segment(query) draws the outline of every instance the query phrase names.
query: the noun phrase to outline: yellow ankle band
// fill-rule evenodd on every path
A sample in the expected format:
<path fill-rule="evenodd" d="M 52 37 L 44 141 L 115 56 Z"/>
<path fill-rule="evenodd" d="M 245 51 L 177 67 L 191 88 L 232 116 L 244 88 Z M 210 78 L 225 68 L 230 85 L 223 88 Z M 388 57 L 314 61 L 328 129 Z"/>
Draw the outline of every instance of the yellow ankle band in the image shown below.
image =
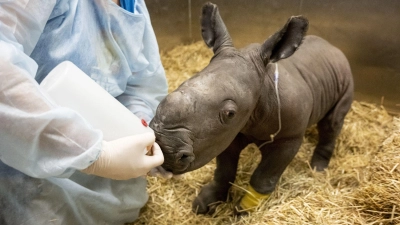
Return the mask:
<path fill-rule="evenodd" d="M 249 185 L 247 189 L 248 192 L 243 196 L 240 202 L 240 206 L 241 206 L 243 210 L 252 210 L 256 208 L 262 201 L 263 200 L 268 199 L 271 194 L 261 194 L 257 192 Z"/>

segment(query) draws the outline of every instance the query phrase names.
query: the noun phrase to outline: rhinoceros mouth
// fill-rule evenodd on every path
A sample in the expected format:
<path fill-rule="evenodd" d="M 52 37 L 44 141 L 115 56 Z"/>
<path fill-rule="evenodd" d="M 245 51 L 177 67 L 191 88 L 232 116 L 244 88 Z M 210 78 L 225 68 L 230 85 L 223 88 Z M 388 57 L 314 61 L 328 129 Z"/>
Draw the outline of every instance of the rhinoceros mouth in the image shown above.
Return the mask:
<path fill-rule="evenodd" d="M 167 171 L 171 172 L 175 175 L 183 174 L 190 171 L 189 168 L 190 168 L 190 164 L 185 166 L 181 168 L 176 168 L 172 169 L 168 166 L 163 164 L 162 167 Z"/>

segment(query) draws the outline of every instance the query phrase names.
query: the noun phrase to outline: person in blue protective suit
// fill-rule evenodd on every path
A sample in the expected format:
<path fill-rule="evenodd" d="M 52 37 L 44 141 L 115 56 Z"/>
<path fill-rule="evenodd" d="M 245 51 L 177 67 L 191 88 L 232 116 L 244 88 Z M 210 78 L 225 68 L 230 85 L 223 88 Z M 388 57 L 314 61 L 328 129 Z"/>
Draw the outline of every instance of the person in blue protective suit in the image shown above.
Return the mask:
<path fill-rule="evenodd" d="M 104 141 L 102 132 L 95 129 L 75 111 L 55 105 L 40 88 L 39 84 L 54 67 L 66 60 L 71 61 L 137 116 L 149 122 L 153 116 L 157 106 L 167 93 L 167 85 L 164 70 L 161 63 L 156 40 L 144 0 L 118 1 L 100 0 L 0 0 L 0 224 L 120 224 L 134 221 L 147 201 L 146 180 L 143 176 L 151 169 L 162 164 L 164 159 L 153 133 L 149 133 L 131 136 L 108 142 Z M 142 150 L 147 147 L 153 149 L 153 156 L 144 155 Z"/>

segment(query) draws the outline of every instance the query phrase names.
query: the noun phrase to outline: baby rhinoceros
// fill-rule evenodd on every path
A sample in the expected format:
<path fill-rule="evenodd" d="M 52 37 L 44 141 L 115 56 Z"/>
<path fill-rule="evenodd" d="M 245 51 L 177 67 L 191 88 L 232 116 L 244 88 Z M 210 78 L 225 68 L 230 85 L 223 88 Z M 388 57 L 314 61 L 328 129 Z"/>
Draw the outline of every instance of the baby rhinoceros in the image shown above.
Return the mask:
<path fill-rule="evenodd" d="M 262 200 L 267 198 L 274 189 L 283 172 L 299 150 L 306 130 L 310 125 L 317 124 L 319 139 L 311 160 L 311 166 L 318 171 L 324 170 L 328 165 L 335 146 L 335 141 L 342 128 L 345 117 L 351 106 L 353 97 L 353 82 L 351 70 L 348 61 L 342 52 L 318 36 L 304 36 L 308 27 L 308 20 L 301 16 L 291 17 L 281 30 L 272 35 L 263 44 L 252 44 L 242 49 L 234 48 L 231 38 L 219 14 L 217 6 L 207 2 L 203 7 L 201 20 L 202 36 L 206 44 L 213 49 L 214 54 L 208 66 L 194 76 L 187 80 L 161 102 L 150 125 L 156 135 L 156 142 L 160 145 L 165 157 L 163 168 L 175 174 L 180 174 L 200 168 L 217 156 L 217 163 L 213 181 L 203 187 L 193 203 L 193 210 L 198 213 L 206 213 L 213 210 L 212 203 L 226 200 L 230 188 L 235 179 L 240 152 L 251 142 L 259 146 L 262 158 L 251 177 L 248 191 L 237 205 L 237 211 L 254 209 Z"/>

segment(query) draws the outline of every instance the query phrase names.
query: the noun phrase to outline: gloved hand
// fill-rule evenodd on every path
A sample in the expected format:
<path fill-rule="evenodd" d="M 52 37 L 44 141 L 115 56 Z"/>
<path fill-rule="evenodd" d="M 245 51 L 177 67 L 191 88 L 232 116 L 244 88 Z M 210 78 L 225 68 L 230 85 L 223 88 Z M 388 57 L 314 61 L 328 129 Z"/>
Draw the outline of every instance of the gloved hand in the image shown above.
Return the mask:
<path fill-rule="evenodd" d="M 85 173 L 118 180 L 124 180 L 141 176 L 147 174 L 151 169 L 163 164 L 164 158 L 161 149 L 157 143 L 155 143 L 155 135 L 151 132 L 135 135 L 134 135 L 107 142 L 103 140 L 103 149 L 99 158 L 92 165 L 81 171 Z M 152 151 L 152 155 L 146 155 L 147 150 Z"/>

